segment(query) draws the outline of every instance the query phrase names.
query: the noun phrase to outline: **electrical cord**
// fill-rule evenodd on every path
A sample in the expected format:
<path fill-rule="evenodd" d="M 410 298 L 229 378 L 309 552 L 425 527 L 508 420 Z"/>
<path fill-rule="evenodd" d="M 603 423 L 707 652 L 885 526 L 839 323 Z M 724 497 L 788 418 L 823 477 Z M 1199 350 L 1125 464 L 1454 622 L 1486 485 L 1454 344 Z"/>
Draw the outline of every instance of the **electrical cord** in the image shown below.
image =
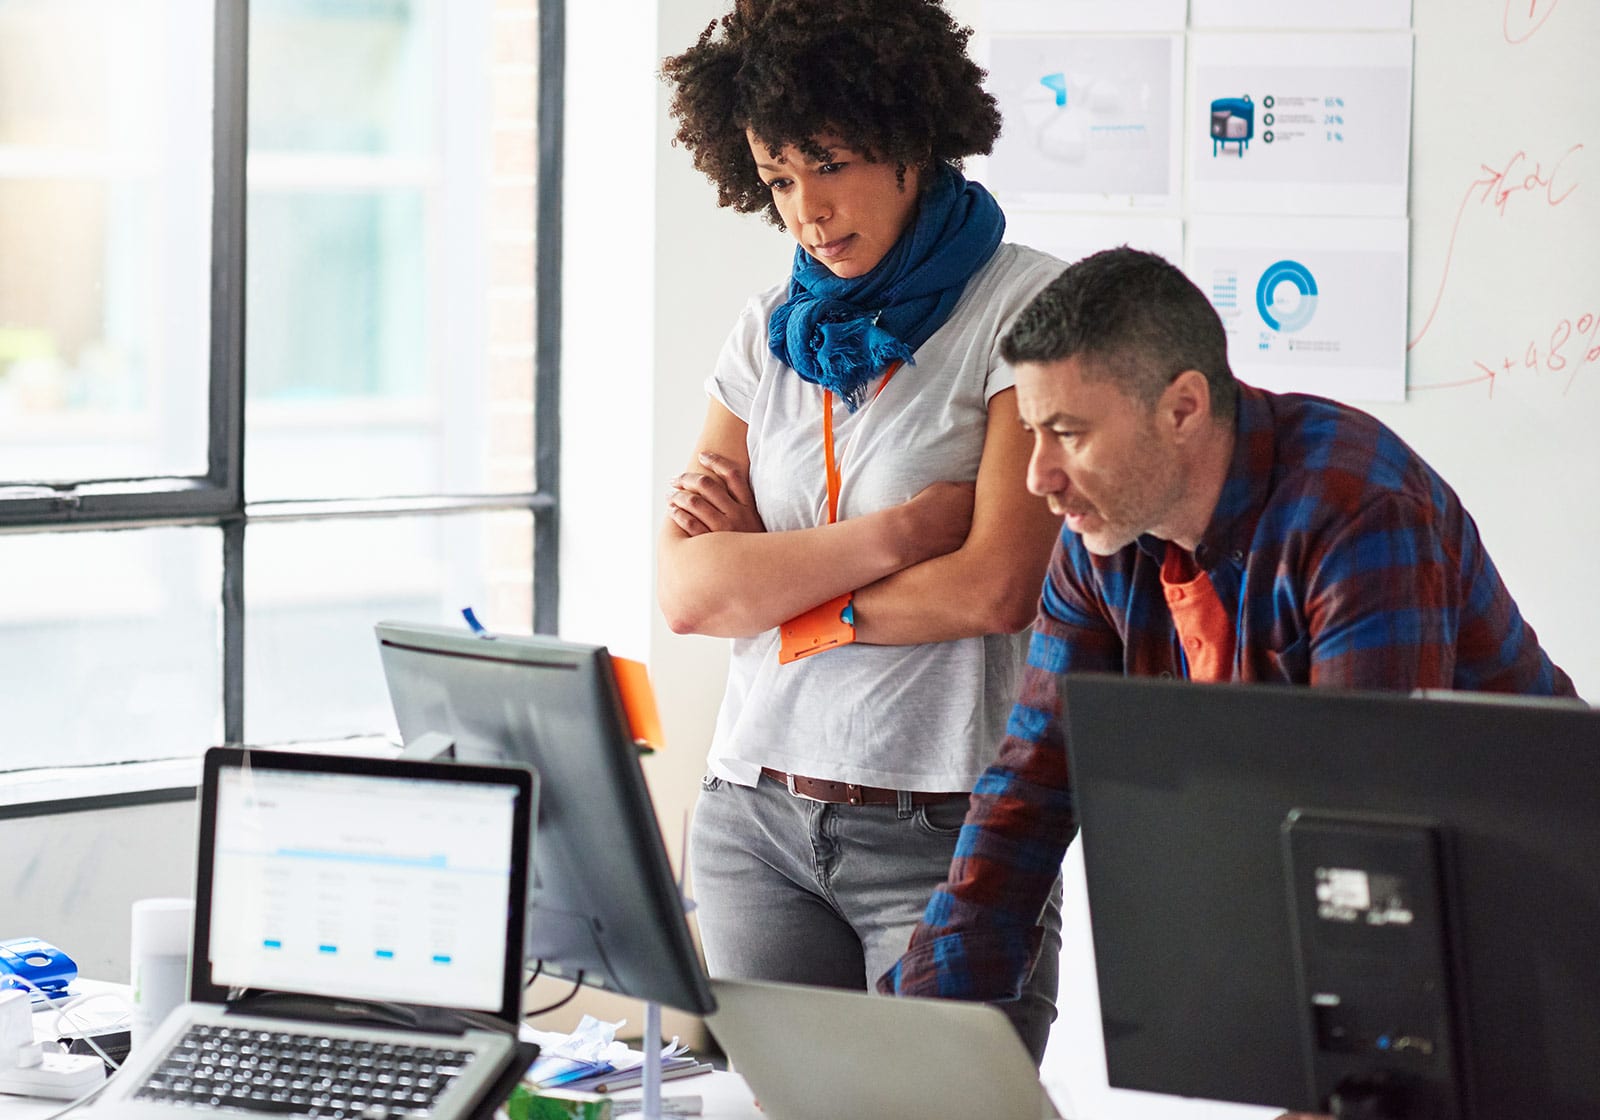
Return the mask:
<path fill-rule="evenodd" d="M 71 999 L 57 1010 L 56 1028 L 57 1034 L 68 1033 L 61 1030 L 62 1021 L 66 1020 L 76 1034 L 107 1066 L 109 1071 L 114 1072 L 120 1068 L 120 1063 L 110 1057 L 94 1039 L 94 1033 L 105 1033 L 105 1027 L 94 1028 L 68 1013 L 94 1000 L 111 999 L 123 1005 L 127 1010 L 126 1018 L 112 1025 L 116 1027 L 127 1025 L 132 1016 L 131 1004 L 115 993 L 102 992 L 82 994 Z"/>
<path fill-rule="evenodd" d="M 107 1066 L 109 1071 L 115 1072 L 121 1065 L 111 1057 L 94 1041 L 93 1034 L 104 1032 L 104 1028 L 94 1028 L 69 1013 L 95 999 L 115 999 L 125 1007 L 127 1017 L 131 1019 L 132 1007 L 120 996 L 113 992 L 81 993 L 57 1005 L 53 1003 L 51 994 L 27 978 L 17 974 L 11 974 L 6 977 L 6 984 L 1 986 L 19 986 L 45 998 L 47 1008 L 56 1012 L 55 1034 L 73 1033 L 62 1030 L 62 1024 L 64 1020 Z"/>
<path fill-rule="evenodd" d="M 535 981 L 539 978 L 543 970 L 543 962 L 541 957 L 536 963 L 531 973 L 526 980 L 523 988 L 524 992 L 530 989 Z"/>
<path fill-rule="evenodd" d="M 92 1038 L 93 1028 L 68 1013 L 92 999 L 115 998 L 126 1006 L 126 1001 L 114 993 L 103 992 L 73 996 L 59 1006 L 51 1008 L 56 1011 L 55 1033 L 60 1033 L 63 1019 L 68 1021 L 112 1072 L 120 1067 Z M 109 1075 L 96 1085 L 57 1110 L 46 1115 L 42 1120 L 58 1120 L 98 1097 L 112 1083 Z M 49 1002 L 50 994 L 25 977 L 11 973 L 0 987 L 18 986 L 43 996 Z"/>
<path fill-rule="evenodd" d="M 556 1010 L 570 1002 L 576 997 L 581 989 L 585 974 L 583 970 L 579 970 L 572 991 L 559 1000 L 545 1007 L 531 1011 L 524 1012 L 523 1019 L 530 1019 Z"/>

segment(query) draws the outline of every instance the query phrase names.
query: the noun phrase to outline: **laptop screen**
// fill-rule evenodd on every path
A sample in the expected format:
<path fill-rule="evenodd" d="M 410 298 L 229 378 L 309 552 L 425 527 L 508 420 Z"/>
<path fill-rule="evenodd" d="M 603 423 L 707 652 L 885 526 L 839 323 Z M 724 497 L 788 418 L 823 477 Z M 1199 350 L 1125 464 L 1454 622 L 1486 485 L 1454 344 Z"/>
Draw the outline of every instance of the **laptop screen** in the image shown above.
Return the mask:
<path fill-rule="evenodd" d="M 252 764 L 254 752 L 216 770 L 210 836 L 207 915 L 211 984 L 224 989 L 255 989 L 499 1012 L 504 1002 L 508 963 L 521 957 L 508 951 L 508 910 L 514 873 L 514 829 L 519 793 L 517 784 L 430 779 L 411 773 L 353 773 Z"/>

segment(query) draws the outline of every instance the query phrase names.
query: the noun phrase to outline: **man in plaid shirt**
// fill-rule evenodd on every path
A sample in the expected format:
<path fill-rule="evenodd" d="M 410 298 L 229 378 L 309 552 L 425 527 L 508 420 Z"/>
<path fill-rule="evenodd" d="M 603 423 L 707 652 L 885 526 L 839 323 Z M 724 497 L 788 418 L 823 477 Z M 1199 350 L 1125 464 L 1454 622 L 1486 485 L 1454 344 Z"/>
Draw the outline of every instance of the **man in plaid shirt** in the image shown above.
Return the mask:
<path fill-rule="evenodd" d="M 1069 268 L 1024 309 L 1002 342 L 1002 356 L 1016 367 L 1019 412 L 1035 441 L 1027 482 L 1065 520 L 1044 585 L 1021 691 L 995 762 L 977 784 L 947 882 L 937 890 L 900 963 L 878 982 L 884 992 L 1004 1002 L 1014 998 L 1036 955 L 1036 923 L 1077 827 L 1060 716 L 1058 677 L 1069 672 L 1106 671 L 1132 675 L 1406 691 L 1422 688 L 1575 695 L 1572 683 L 1541 649 L 1482 546 L 1475 524 L 1449 486 L 1389 429 L 1361 411 L 1319 398 L 1265 392 L 1236 382 L 1227 363 L 1225 330 L 1202 292 L 1160 257 L 1123 248 L 1095 254 Z"/>

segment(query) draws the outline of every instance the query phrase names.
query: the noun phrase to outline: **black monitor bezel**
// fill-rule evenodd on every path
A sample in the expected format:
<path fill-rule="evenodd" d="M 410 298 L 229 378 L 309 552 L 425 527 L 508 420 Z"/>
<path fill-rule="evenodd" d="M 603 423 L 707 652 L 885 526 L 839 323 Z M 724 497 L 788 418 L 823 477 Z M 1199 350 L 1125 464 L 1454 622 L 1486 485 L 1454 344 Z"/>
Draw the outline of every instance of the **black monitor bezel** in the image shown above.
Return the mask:
<path fill-rule="evenodd" d="M 190 966 L 190 1000 L 222 1004 L 260 993 L 230 988 L 213 981 L 209 956 L 216 819 L 219 778 L 224 769 L 248 767 L 276 772 L 357 775 L 399 780 L 421 780 L 515 788 L 507 904 L 507 943 L 499 1007 L 488 1014 L 514 1028 L 522 1017 L 523 959 L 529 843 L 536 800 L 537 778 L 531 769 L 519 765 L 491 766 L 417 761 L 392 758 L 213 746 L 204 755 L 199 812 L 195 907 Z M 448 1002 L 435 1005 L 417 1005 L 451 1010 Z M 298 993 L 316 997 L 320 992 Z"/>

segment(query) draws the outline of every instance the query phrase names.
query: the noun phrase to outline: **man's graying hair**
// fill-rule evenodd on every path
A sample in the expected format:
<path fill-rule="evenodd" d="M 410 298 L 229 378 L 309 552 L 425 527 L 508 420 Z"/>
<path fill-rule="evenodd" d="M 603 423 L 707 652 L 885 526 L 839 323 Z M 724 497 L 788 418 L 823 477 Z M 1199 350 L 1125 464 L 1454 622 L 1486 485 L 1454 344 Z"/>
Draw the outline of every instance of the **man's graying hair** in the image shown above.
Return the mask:
<path fill-rule="evenodd" d="M 1229 421 L 1235 416 L 1238 387 L 1227 361 L 1226 338 L 1220 319 L 1202 292 L 1177 268 L 1158 255 L 1123 247 L 1098 252 L 1070 266 L 1027 305 L 1001 340 L 1001 356 L 1009 363 L 1048 363 L 1080 355 L 1087 359 L 1085 377 L 1112 380 L 1129 396 L 1150 408 L 1177 375 L 1192 368 L 1206 376 L 1214 417 Z"/>

